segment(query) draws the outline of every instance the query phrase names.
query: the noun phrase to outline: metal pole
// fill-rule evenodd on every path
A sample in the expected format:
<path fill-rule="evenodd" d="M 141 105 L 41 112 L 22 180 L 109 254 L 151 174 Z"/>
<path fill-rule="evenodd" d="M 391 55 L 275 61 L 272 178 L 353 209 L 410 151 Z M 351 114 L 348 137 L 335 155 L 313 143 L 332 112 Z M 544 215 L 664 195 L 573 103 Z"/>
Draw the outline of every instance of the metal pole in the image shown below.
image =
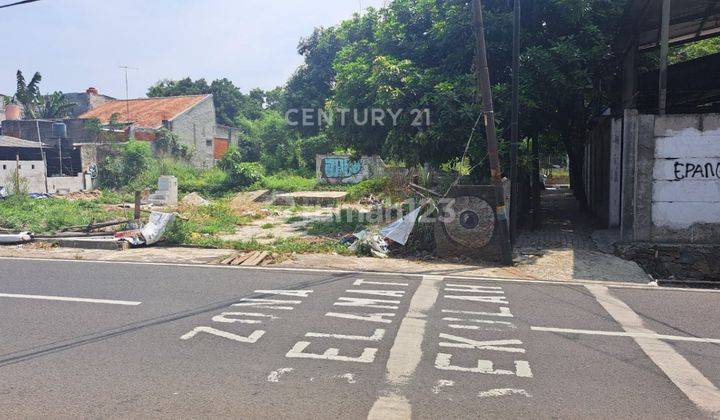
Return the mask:
<path fill-rule="evenodd" d="M 509 237 L 508 226 L 504 202 L 504 191 L 500 166 L 491 88 L 486 51 L 486 47 L 481 0 L 472 0 L 473 26 L 476 40 L 475 65 L 476 78 L 480 88 L 486 132 L 488 152 L 492 182 L 497 189 L 498 203 L 496 214 L 499 230 L 499 236 L 502 253 L 503 264 L 512 264 L 512 249 Z"/>
<path fill-rule="evenodd" d="M 511 187 L 510 218 L 510 237 L 513 244 L 516 238 L 519 204 L 518 161 L 519 123 L 519 65 L 520 43 L 520 34 L 521 0 L 514 0 L 513 38 L 512 87 L 512 104 L 511 127 L 511 151 L 510 149 L 511 167 L 510 173 Z"/>
<path fill-rule="evenodd" d="M 666 115 L 667 105 L 667 76 L 668 66 L 669 44 L 670 9 L 671 5 L 671 0 L 663 0 L 662 5 L 662 12 L 660 34 L 660 58 L 659 81 L 659 115 Z"/>

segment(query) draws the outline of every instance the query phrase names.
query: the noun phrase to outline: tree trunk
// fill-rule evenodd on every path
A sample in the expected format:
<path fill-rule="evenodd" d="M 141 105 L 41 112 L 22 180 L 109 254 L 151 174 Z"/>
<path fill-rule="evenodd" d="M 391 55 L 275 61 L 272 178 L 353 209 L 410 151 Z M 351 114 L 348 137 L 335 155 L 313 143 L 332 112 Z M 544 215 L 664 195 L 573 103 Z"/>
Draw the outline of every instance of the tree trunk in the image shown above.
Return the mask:
<path fill-rule="evenodd" d="M 135 191 L 134 196 L 134 221 L 139 222 L 141 218 L 141 192 L 139 191 Z"/>

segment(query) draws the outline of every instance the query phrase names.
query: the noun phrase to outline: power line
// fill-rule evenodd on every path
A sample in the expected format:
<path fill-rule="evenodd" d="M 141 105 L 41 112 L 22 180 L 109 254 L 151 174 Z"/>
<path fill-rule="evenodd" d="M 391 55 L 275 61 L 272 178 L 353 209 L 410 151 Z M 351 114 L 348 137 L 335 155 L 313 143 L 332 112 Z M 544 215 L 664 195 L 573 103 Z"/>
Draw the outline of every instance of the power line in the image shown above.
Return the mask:
<path fill-rule="evenodd" d="M 23 1 L 18 1 L 13 3 L 2 5 L 0 5 L 0 8 L 4 8 L 21 5 L 36 2 L 41 0 L 21 0 Z"/>

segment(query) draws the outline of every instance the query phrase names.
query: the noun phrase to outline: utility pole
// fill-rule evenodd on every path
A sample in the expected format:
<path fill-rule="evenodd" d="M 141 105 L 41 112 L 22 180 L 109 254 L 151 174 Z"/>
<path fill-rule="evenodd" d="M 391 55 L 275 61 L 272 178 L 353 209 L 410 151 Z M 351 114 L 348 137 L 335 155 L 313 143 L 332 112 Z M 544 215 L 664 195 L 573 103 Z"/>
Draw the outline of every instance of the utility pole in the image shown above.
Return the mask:
<path fill-rule="evenodd" d="M 519 202 L 518 163 L 519 121 L 519 65 L 520 43 L 520 34 L 521 0 L 514 0 L 513 5 L 513 37 L 512 82 L 512 104 L 511 127 L 511 147 L 510 151 L 511 167 L 510 173 L 511 189 L 510 216 L 510 237 L 513 244 L 516 239 L 518 218 Z"/>
<path fill-rule="evenodd" d="M 504 190 L 500 165 L 495 121 L 486 49 L 481 0 L 472 0 L 473 27 L 476 39 L 475 62 L 475 73 L 480 90 L 483 107 L 483 114 L 486 131 L 487 143 L 492 182 L 497 189 L 498 205 L 496 211 L 497 224 L 499 228 L 499 237 L 502 254 L 502 262 L 508 265 L 512 264 L 512 246 L 510 242 L 504 199 Z"/>
<path fill-rule="evenodd" d="M 124 69 L 125 82 L 126 104 L 126 122 L 130 122 L 130 114 L 129 93 L 128 70 L 140 70 L 137 68 L 130 67 L 126 65 L 121 65 L 123 66 L 119 66 L 119 68 Z"/>
<path fill-rule="evenodd" d="M 665 115 L 667 108 L 667 88 L 668 66 L 669 42 L 670 13 L 671 11 L 671 0 L 662 0 L 660 38 L 659 42 L 660 46 L 660 57 L 659 80 L 659 93 L 658 97 L 659 101 L 659 115 Z"/>

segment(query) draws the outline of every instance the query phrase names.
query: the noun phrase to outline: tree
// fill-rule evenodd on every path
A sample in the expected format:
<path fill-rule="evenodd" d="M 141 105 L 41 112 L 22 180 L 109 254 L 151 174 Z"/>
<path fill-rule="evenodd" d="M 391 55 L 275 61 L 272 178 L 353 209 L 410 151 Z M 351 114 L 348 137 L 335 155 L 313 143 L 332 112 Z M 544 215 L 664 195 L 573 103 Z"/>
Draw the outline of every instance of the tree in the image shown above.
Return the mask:
<path fill-rule="evenodd" d="M 143 191 L 153 186 L 154 182 L 154 175 L 153 168 L 155 160 L 149 143 L 132 140 L 125 145 L 121 159 L 123 170 L 127 175 L 125 186 L 126 190 L 134 193 L 135 204 L 134 209 L 134 219 L 139 221 L 141 214 L 140 208 L 141 204 L 141 195 Z"/>
<path fill-rule="evenodd" d="M 35 119 L 37 115 L 39 105 L 42 101 L 42 97 L 40 93 L 39 87 L 42 77 L 40 73 L 36 72 L 31 79 L 30 82 L 26 82 L 21 70 L 18 70 L 16 74 L 16 80 L 17 86 L 15 95 L 9 99 L 5 99 L 7 103 L 11 102 L 20 104 L 24 109 L 26 117 L 30 119 Z"/>
<path fill-rule="evenodd" d="M 150 87 L 147 93 L 147 97 L 161 97 L 189 95 L 212 94 L 216 112 L 216 120 L 219 124 L 234 125 L 237 118 L 242 117 L 249 119 L 258 119 L 263 109 L 263 102 L 264 94 L 262 90 L 257 89 L 249 95 L 244 95 L 234 83 L 226 78 L 214 80 L 210 85 L 202 78 L 194 81 L 188 77 L 180 80 L 162 80 Z"/>
<path fill-rule="evenodd" d="M 42 96 L 38 112 L 38 117 L 45 119 L 55 119 L 68 117 L 75 105 L 67 100 L 63 93 L 59 91 L 56 91 L 49 95 Z"/>

